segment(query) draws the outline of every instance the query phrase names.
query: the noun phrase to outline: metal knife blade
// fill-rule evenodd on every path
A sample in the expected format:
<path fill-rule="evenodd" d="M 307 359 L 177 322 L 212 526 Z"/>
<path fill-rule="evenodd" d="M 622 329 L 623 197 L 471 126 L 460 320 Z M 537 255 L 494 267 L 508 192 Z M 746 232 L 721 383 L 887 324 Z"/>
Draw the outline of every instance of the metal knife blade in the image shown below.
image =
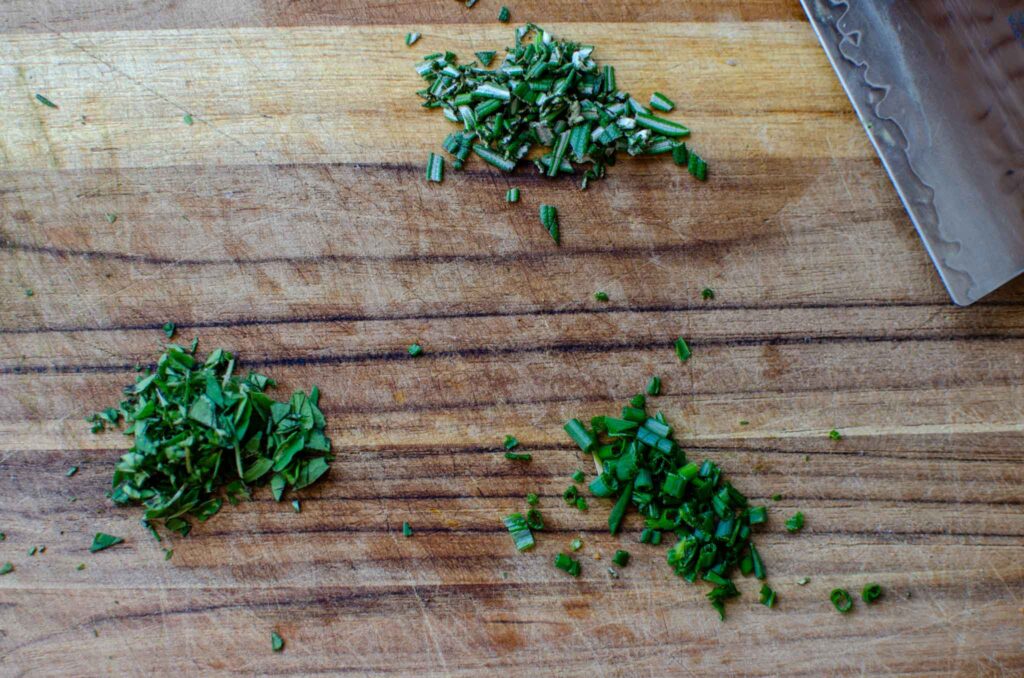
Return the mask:
<path fill-rule="evenodd" d="M 1003 0 L 801 0 L 802 5 L 955 304 L 969 305 L 1024 271 L 1024 2 Z"/>

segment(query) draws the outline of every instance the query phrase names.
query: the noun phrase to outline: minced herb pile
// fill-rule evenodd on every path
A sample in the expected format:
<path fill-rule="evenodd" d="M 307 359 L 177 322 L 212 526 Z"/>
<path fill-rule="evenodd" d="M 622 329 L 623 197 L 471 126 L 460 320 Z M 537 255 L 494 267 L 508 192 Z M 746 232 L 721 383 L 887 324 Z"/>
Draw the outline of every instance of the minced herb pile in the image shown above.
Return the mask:
<path fill-rule="evenodd" d="M 319 392 L 315 385 L 309 395 L 297 390 L 287 402 L 277 402 L 263 392 L 276 384 L 263 374 L 250 372 L 244 377 L 238 376 L 235 356 L 222 349 L 216 349 L 202 362 L 196 356 L 197 340 L 189 349 L 170 343 L 152 371 L 124 389 L 125 398 L 120 405 L 88 418 L 96 432 L 123 419 L 125 423 L 124 433 L 133 437 L 133 447 L 117 462 L 110 497 L 119 504 L 142 503 L 146 508 L 143 521 L 155 534 L 156 523 L 183 536 L 190 532 L 189 516 L 203 522 L 219 512 L 225 497 L 232 504 L 251 496 L 251 486 L 269 484 L 274 498 L 280 502 L 286 490 L 300 490 L 327 474 L 332 457 L 330 440 L 324 435 L 325 419 L 318 405 Z"/>
<path fill-rule="evenodd" d="M 650 108 L 617 88 L 614 66 L 600 66 L 592 57 L 595 47 L 557 39 L 534 23 L 515 28 L 515 42 L 496 69 L 490 69 L 495 52 L 476 52 L 477 60 L 461 66 L 454 52 L 427 54 L 416 69 L 429 85 L 419 92 L 425 108 L 440 108 L 448 119 L 464 128 L 447 136 L 442 147 L 452 156 L 454 168 L 460 169 L 471 152 L 500 170 L 511 171 L 537 144 L 550 150 L 534 161 L 539 171 L 549 177 L 575 173 L 577 165 L 589 165 L 582 175 L 581 186 L 585 189 L 590 181 L 602 178 L 620 151 L 635 155 L 671 154 L 677 164 L 685 165 L 696 178 L 706 180 L 708 164 L 681 141 L 690 134 L 687 126 L 653 114 L 651 106 L 664 113 L 673 109 L 675 104 L 661 93 L 654 93 Z M 441 169 L 428 170 L 428 178 L 439 182 Z M 434 166 L 441 156 L 432 156 Z"/>

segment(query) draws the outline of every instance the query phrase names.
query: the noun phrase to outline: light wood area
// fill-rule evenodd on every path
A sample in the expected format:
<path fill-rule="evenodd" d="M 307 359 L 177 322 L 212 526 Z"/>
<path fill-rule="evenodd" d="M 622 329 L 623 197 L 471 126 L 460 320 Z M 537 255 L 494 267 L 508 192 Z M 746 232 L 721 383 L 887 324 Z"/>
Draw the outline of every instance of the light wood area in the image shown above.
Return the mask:
<path fill-rule="evenodd" d="M 1015 283 L 969 309 L 954 308 L 796 1 L 611 3 L 508 0 L 513 23 L 497 24 L 498 2 L 274 2 L 12 1 L 0 8 L 0 527 L 0 558 L 16 568 L 0 579 L 0 675 L 220 674 L 491 675 L 1022 675 L 1024 666 L 1024 283 Z M 327 479 L 302 492 L 301 514 L 261 493 L 176 539 L 171 560 L 138 524 L 139 510 L 114 507 L 104 495 L 125 437 L 90 434 L 82 417 L 119 399 L 120 388 L 160 352 L 166 320 L 207 349 L 221 345 L 280 382 L 278 394 L 317 384 L 338 456 Z M 645 100 L 654 89 L 673 97 L 712 173 L 700 184 L 666 158 L 624 158 L 584 193 L 573 179 L 547 180 L 528 167 L 506 176 L 474 159 L 439 185 L 424 181 L 425 161 L 450 128 L 440 114 L 419 108 L 414 63 L 426 52 L 502 49 L 525 20 L 597 47 L 597 58 L 616 65 L 619 86 Z M 617 539 L 606 534 L 608 502 L 594 499 L 588 513 L 566 508 L 560 496 L 575 469 L 593 470 L 560 429 L 565 419 L 609 413 L 654 375 L 661 375 L 665 393 L 654 401 L 677 428 L 690 457 L 716 459 L 743 492 L 770 507 L 770 523 L 756 538 L 780 601 L 773 611 L 757 604 L 759 581 L 745 580 L 723 623 L 705 601 L 706 586 L 685 584 L 665 564 L 664 548 L 636 543 L 641 521 L 633 514 Z M 537 491 L 547 524 L 534 552 L 518 555 L 500 520 Z M 828 601 L 835 586 L 857 593 L 869 581 L 886 587 L 882 601 L 839 616 Z M 584 540 L 578 581 L 553 568 L 552 557 L 578 535 Z M 541 202 L 559 207 L 563 245 L 554 246 L 536 218 Z M 518 436 L 533 462 L 506 462 L 499 447 L 505 434 Z M 125 537 L 126 544 L 89 555 L 92 534 L 100 530 Z M 618 580 L 605 573 L 614 549 L 634 554 Z M 671 343 L 682 334 L 693 346 L 693 359 L 680 365 Z M 791 536 L 782 524 L 797 509 L 806 515 L 806 529 Z M 285 637 L 285 651 L 271 653 L 270 631 Z M 523 190 L 518 206 L 503 199 L 512 185 Z M 410 29 L 424 34 L 412 49 L 402 39 Z M 404 351 L 415 340 L 426 349 L 416 360 Z M 40 92 L 60 108 L 38 105 Z"/>

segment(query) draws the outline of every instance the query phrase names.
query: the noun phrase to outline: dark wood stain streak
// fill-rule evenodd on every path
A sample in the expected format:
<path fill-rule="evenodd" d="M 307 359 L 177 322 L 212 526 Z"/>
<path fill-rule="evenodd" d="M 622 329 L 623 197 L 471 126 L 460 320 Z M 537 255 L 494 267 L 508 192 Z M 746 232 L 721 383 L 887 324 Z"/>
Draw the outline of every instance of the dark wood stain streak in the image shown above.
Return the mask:
<path fill-rule="evenodd" d="M 894 335 L 811 335 L 800 337 L 779 336 L 720 338 L 709 337 L 690 341 L 691 346 L 698 351 L 702 347 L 736 348 L 758 346 L 829 345 L 891 343 L 993 342 L 998 343 L 1024 340 L 1024 332 L 986 333 L 973 333 L 966 331 L 962 334 L 921 334 L 909 336 Z M 476 347 L 453 350 L 426 352 L 418 361 L 510 356 L 544 353 L 558 353 L 562 354 L 632 352 L 666 349 L 672 346 L 672 340 L 597 343 L 591 342 L 573 342 L 514 347 Z M 383 351 L 344 354 L 309 356 L 280 356 L 246 361 L 245 366 L 258 368 L 275 367 L 299 367 L 354 364 L 368 364 L 409 361 L 407 351 Z M 0 368 L 0 375 L 116 373 L 134 371 L 134 363 L 106 364 L 32 365 Z M 414 408 L 402 408 L 409 412 Z"/>

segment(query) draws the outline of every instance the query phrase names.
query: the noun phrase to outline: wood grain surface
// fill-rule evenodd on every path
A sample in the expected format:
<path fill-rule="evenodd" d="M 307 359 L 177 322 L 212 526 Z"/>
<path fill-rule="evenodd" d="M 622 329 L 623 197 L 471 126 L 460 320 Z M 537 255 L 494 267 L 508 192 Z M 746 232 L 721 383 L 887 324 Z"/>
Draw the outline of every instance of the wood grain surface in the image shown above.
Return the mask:
<path fill-rule="evenodd" d="M 475 161 L 437 186 L 422 180 L 426 154 L 438 148 L 448 123 L 418 106 L 413 65 L 420 54 L 446 48 L 462 54 L 509 45 L 512 27 L 496 23 L 498 3 L 484 0 L 468 11 L 460 2 L 13 0 L 0 7 L 0 520 L 0 559 L 16 567 L 0 580 L 0 675 L 220 674 L 493 675 L 1022 675 L 1024 671 L 1024 389 L 1024 284 L 1015 283 L 969 309 L 954 309 L 795 0 L 606 2 L 506 0 L 513 17 L 598 46 L 597 57 L 616 65 L 620 86 L 643 98 L 656 89 L 674 97 L 712 176 L 698 184 L 666 159 L 626 159 L 584 194 L 571 179 L 547 181 L 527 167 L 508 177 Z M 207 348 L 222 346 L 279 380 L 281 393 L 318 383 L 338 457 L 328 479 L 302 492 L 301 514 L 261 493 L 176 540 L 170 561 L 138 524 L 138 510 L 116 508 L 103 496 L 125 438 L 90 435 L 82 417 L 118 399 L 120 388 L 159 351 L 168 319 Z M 566 508 L 559 497 L 574 468 L 592 469 L 560 430 L 564 419 L 606 413 L 641 388 L 652 373 L 664 379 L 658 405 L 679 429 L 691 458 L 715 458 L 743 491 L 772 509 L 758 543 L 780 601 L 773 611 L 756 604 L 758 583 L 746 579 L 723 624 L 705 602 L 705 587 L 687 585 L 668 570 L 663 549 L 636 544 L 636 515 L 617 539 L 606 534 L 607 501 L 594 500 L 588 513 Z M 533 553 L 517 555 L 499 520 L 537 491 L 548 525 Z M 856 591 L 873 580 L 887 589 L 881 602 L 841 617 L 827 600 L 834 586 Z M 578 581 L 552 568 L 550 559 L 578 535 L 584 540 Z M 564 244 L 555 248 L 535 218 L 541 202 L 559 206 Z M 515 434 L 535 457 L 529 464 L 507 462 L 498 449 L 505 434 Z M 97 554 L 86 552 L 96 530 L 124 536 L 127 543 Z M 609 556 L 623 546 L 635 556 L 618 580 L 605 574 Z M 678 334 L 690 339 L 695 356 L 682 366 L 670 349 Z M 797 509 L 806 514 L 806 529 L 790 536 L 782 522 Z M 521 204 L 504 204 L 509 186 L 522 187 Z M 285 637 L 285 651 L 271 653 L 270 631 Z M 426 348 L 416 361 L 403 351 L 414 340 Z M 409 29 L 424 33 L 415 48 L 402 43 Z M 32 100 L 38 91 L 60 106 L 50 110 Z"/>

